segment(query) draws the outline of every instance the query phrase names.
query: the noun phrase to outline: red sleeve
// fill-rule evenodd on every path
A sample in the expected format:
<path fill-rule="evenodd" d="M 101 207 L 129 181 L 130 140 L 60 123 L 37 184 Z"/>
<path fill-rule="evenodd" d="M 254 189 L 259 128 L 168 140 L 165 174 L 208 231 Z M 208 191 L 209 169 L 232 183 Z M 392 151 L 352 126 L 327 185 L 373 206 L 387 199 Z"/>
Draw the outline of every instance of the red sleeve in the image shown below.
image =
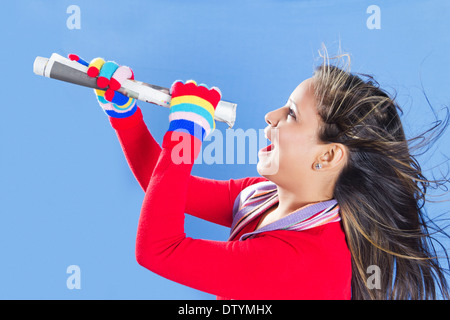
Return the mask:
<path fill-rule="evenodd" d="M 238 179 L 222 180 L 217 180 L 199 177 L 191 175 L 188 184 L 188 193 L 185 210 L 186 213 L 223 226 L 230 227 L 232 222 L 232 210 L 234 202 L 237 196 L 243 189 L 252 184 L 262 181 L 267 181 L 267 179 L 262 177 L 251 177 Z M 110 117 L 110 123 L 115 130 L 126 159 L 131 170 L 143 190 L 146 191 L 149 182 L 161 152 L 161 148 L 149 131 L 143 119 L 142 110 L 138 107 L 136 112 L 131 116 L 127 118 L 116 118 Z"/>
<path fill-rule="evenodd" d="M 263 256 L 267 248 L 266 242 L 268 238 L 259 238 L 253 241 L 237 242 L 226 242 L 202 240 L 187 238 L 184 231 L 184 213 L 185 205 L 188 195 L 189 178 L 193 164 L 174 164 L 171 159 L 171 149 L 163 149 L 161 153 L 147 189 L 144 199 L 138 226 L 136 246 L 136 257 L 139 264 L 164 277 L 200 290 L 223 296 L 229 296 L 236 293 L 228 290 L 237 285 L 242 289 L 254 285 L 254 280 L 249 282 L 248 273 L 253 267 L 248 268 L 248 264 L 261 263 L 257 258 Z M 200 206 L 207 200 L 205 194 L 199 194 Z M 229 278 L 231 274 L 235 276 L 234 280 Z M 247 272 L 241 272 L 244 267 Z M 280 261 L 274 258 L 273 262 Z M 277 254 L 279 250 L 272 253 Z"/>
<path fill-rule="evenodd" d="M 136 259 L 140 265 L 166 278 L 199 290 L 220 296 L 235 299 L 278 299 L 325 298 L 328 291 L 336 294 L 334 298 L 344 297 L 341 283 L 336 284 L 342 277 L 342 270 L 349 270 L 349 255 L 344 252 L 345 240 L 343 236 L 338 240 L 322 235 L 308 238 L 311 233 L 306 232 L 278 231 L 263 233 L 253 238 L 242 241 L 216 241 L 187 238 L 184 229 L 184 209 L 188 194 L 189 177 L 193 164 L 174 164 L 171 159 L 171 150 L 163 148 L 145 195 L 139 220 L 136 243 Z M 212 194 L 199 194 L 200 206 L 206 202 L 205 197 Z M 339 228 L 339 224 L 335 223 L 320 230 L 335 230 L 329 228 Z M 344 280 L 349 283 L 348 271 Z M 343 246 L 336 248 L 335 243 Z M 333 291 L 334 286 L 339 289 Z"/>

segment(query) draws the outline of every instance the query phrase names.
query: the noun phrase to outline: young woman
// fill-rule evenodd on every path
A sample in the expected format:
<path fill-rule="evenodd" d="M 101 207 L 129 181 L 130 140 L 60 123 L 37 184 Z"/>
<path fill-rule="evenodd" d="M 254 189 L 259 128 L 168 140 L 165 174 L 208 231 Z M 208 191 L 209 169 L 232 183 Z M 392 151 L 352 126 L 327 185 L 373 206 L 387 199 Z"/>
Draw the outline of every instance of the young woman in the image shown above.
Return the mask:
<path fill-rule="evenodd" d="M 217 88 L 209 89 L 194 82 L 175 82 L 173 86 L 169 129 L 164 137 L 162 147 L 152 137 L 134 100 L 115 92 L 123 79 L 132 78 L 131 69 L 95 58 L 89 65 L 90 76 L 99 76 L 99 83 L 106 91 L 96 91 L 101 106 L 109 116 L 132 172 L 145 192 L 137 234 L 136 255 L 139 264 L 162 276 L 182 284 L 216 295 L 218 299 L 419 299 L 436 298 L 437 286 L 445 298 L 449 298 L 446 280 L 429 237 L 420 202 L 425 199 L 419 183 L 426 189 L 427 182 L 409 149 L 397 110 L 398 106 L 370 76 L 368 82 L 342 68 L 330 65 L 327 59 L 316 69 L 312 77 L 303 81 L 291 94 L 286 104 L 266 114 L 267 136 L 273 144 L 261 152 L 257 169 L 261 176 L 221 181 L 194 176 L 190 174 L 204 137 L 215 129 L 214 110 L 221 96 Z M 184 232 L 184 213 L 231 228 L 229 241 L 216 241 L 188 238 Z M 264 169 L 276 159 L 277 171 L 267 176 Z M 370 270 L 379 270 L 375 283 L 369 284 Z M 187 147 L 180 153 L 176 146 L 188 141 Z M 181 155 L 191 158 L 186 163 L 174 158 Z M 73 55 L 74 60 L 88 64 Z"/>

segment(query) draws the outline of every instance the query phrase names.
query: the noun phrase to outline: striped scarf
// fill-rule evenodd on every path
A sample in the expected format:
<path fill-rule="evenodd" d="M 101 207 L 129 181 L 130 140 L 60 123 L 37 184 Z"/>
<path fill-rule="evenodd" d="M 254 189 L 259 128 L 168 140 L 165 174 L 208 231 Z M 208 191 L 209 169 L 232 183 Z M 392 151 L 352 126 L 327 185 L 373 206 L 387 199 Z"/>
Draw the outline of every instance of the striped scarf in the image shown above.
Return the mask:
<path fill-rule="evenodd" d="M 238 196 L 235 201 L 233 209 L 233 221 L 230 233 L 229 241 L 233 240 L 243 229 L 249 223 L 263 214 L 268 209 L 278 202 L 277 186 L 272 181 L 264 181 L 250 186 L 244 189 Z M 336 199 L 332 199 L 322 202 L 309 204 L 272 223 L 269 224 L 255 231 L 248 233 L 242 235 L 239 240 L 244 240 L 257 234 L 264 232 L 278 230 L 284 230 L 301 231 L 324 225 L 328 223 L 340 221 L 339 206 Z"/>

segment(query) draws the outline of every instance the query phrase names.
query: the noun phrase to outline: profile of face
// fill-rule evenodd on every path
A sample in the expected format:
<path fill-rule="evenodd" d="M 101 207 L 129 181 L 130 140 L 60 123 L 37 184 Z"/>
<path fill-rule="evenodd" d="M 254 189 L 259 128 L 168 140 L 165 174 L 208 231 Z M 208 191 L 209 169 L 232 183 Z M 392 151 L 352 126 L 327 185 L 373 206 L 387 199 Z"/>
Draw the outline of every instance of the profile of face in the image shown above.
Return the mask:
<path fill-rule="evenodd" d="M 258 173 L 280 186 L 295 188 L 297 182 L 313 182 L 309 179 L 317 178 L 317 170 L 315 166 L 318 162 L 324 166 L 329 165 L 333 166 L 343 155 L 342 148 L 337 155 L 338 150 L 318 140 L 319 125 L 321 120 L 317 110 L 314 94 L 313 79 L 308 78 L 295 88 L 285 105 L 266 114 L 265 120 L 269 126 L 265 128 L 266 136 L 272 144 L 258 152 L 259 160 L 257 167 Z"/>

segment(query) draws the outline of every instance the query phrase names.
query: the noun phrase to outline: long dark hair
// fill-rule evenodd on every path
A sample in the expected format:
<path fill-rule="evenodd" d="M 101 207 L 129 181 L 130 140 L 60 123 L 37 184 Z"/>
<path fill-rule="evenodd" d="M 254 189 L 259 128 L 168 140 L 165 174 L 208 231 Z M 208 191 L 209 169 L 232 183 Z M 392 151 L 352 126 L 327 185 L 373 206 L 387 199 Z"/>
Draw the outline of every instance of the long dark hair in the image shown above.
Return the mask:
<path fill-rule="evenodd" d="M 428 146 L 441 136 L 448 125 L 448 107 L 445 122 L 439 121 L 431 128 L 422 134 L 407 141 L 398 112 L 404 113 L 399 105 L 380 86 L 372 76 L 364 74 L 353 74 L 349 72 L 350 56 L 346 53 L 333 58 L 349 57 L 347 67 L 331 65 L 325 48 L 323 63 L 315 68 L 313 76 L 314 89 L 318 112 L 322 121 L 318 138 L 325 143 L 341 143 L 348 149 L 348 160 L 337 181 L 334 192 L 334 197 L 339 203 L 343 226 L 352 256 L 352 299 L 436 299 L 438 288 L 443 298 L 449 299 L 448 285 L 445 276 L 446 269 L 441 266 L 436 252 L 435 243 L 441 245 L 447 264 L 449 260 L 446 250 L 430 231 L 434 231 L 449 237 L 436 223 L 427 218 L 424 209 L 425 202 L 428 201 L 427 188 L 434 183 L 437 188 L 444 185 L 449 179 L 428 180 L 423 174 L 419 163 L 412 154 L 412 150 Z M 369 266 L 377 266 L 380 270 L 380 279 L 381 288 L 371 288 L 367 284 Z M 427 132 L 432 132 L 442 123 L 442 129 L 433 139 L 425 137 Z M 417 141 L 423 141 L 415 146 L 411 144 Z"/>

